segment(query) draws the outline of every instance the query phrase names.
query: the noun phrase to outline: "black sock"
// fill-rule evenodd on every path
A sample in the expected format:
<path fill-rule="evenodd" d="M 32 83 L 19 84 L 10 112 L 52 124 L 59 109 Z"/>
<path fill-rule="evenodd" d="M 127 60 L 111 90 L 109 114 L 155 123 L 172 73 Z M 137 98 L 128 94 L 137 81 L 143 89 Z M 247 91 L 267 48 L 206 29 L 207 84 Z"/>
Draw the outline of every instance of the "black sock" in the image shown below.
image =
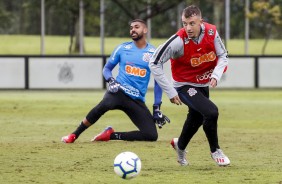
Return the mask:
<path fill-rule="evenodd" d="M 122 133 L 118 132 L 115 132 L 110 135 L 110 140 L 122 140 Z"/>
<path fill-rule="evenodd" d="M 79 126 L 78 125 L 77 129 L 72 133 L 76 135 L 76 138 L 78 138 L 80 134 L 88 128 L 88 127 L 83 124 L 83 122 L 81 122 Z"/>

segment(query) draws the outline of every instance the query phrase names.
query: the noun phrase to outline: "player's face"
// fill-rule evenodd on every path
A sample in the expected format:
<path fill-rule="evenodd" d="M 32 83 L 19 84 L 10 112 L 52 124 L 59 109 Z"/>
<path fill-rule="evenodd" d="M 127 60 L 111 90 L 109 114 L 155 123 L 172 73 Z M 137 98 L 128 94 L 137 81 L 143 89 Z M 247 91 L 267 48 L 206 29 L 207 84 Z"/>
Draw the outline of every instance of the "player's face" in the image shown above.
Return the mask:
<path fill-rule="evenodd" d="M 182 22 L 183 26 L 186 31 L 187 34 L 189 38 L 197 38 L 199 36 L 200 32 L 200 30 L 202 22 L 203 22 L 201 17 L 196 15 L 194 16 L 190 16 L 192 17 L 186 18 L 186 17 L 182 15 Z"/>
<path fill-rule="evenodd" d="M 147 33 L 147 29 L 145 25 L 143 23 L 139 22 L 133 22 L 132 24 L 131 22 L 130 29 L 130 34 L 133 40 L 136 41 L 137 41 L 144 37 L 144 33 L 145 34 Z"/>

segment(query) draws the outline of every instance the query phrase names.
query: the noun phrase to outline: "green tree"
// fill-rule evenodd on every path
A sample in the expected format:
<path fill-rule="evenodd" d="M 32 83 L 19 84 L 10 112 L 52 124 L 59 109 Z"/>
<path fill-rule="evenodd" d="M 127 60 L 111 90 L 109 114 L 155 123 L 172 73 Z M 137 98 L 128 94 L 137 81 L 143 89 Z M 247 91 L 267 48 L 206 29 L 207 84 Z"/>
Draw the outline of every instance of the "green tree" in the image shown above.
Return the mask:
<path fill-rule="evenodd" d="M 0 6 L 0 23 L 1 21 L 0 28 L 0 33 L 4 32 L 4 30 L 10 26 L 12 21 L 11 18 L 11 13 L 7 12 L 6 10 L 1 7 L 3 6 Z"/>
<path fill-rule="evenodd" d="M 0 3 L 0 33 L 4 34 L 19 33 L 20 31 L 21 26 L 20 21 L 21 20 L 20 11 L 21 8 L 20 1 L 14 2 L 16 1 L 5 0 L 1 0 Z"/>
<path fill-rule="evenodd" d="M 124 37 L 129 35 L 129 30 L 127 29 L 129 21 L 138 18 L 140 18 L 146 21 L 147 19 L 152 18 L 152 31 L 153 35 L 157 37 L 161 37 L 166 36 L 175 32 L 176 31 L 176 27 L 175 23 L 176 19 L 176 11 L 175 7 L 184 0 L 176 0 L 172 1 L 162 0 L 139 0 L 138 3 L 134 1 L 130 0 L 112 0 L 110 1 L 105 1 L 106 8 L 105 13 L 105 22 L 106 36 L 115 36 Z M 150 4 L 151 9 L 151 13 L 147 13 L 147 9 Z"/>
<path fill-rule="evenodd" d="M 46 12 L 48 19 L 46 20 L 47 26 L 47 34 L 57 34 L 68 35 L 70 36 L 69 53 L 75 53 L 79 52 L 79 0 L 46 0 L 46 6 L 47 12 Z M 85 35 L 99 35 L 99 1 L 83 0 L 84 6 L 83 5 L 84 13 L 84 28 Z"/>
<path fill-rule="evenodd" d="M 252 3 L 252 6 L 253 10 L 247 15 L 251 20 L 255 21 L 257 25 L 261 28 L 260 30 L 262 31 L 265 38 L 265 40 L 264 44 L 262 48 L 262 53 L 264 56 L 267 44 L 272 34 L 273 29 L 278 27 L 281 23 L 281 15 L 280 6 L 275 4 L 273 5 L 268 1 L 256 1 Z"/>
<path fill-rule="evenodd" d="M 231 38 L 236 39 L 244 38 L 244 30 L 243 32 L 245 25 L 245 14 L 243 10 L 244 10 L 245 6 L 245 0 L 234 0 L 230 1 L 230 34 Z"/>

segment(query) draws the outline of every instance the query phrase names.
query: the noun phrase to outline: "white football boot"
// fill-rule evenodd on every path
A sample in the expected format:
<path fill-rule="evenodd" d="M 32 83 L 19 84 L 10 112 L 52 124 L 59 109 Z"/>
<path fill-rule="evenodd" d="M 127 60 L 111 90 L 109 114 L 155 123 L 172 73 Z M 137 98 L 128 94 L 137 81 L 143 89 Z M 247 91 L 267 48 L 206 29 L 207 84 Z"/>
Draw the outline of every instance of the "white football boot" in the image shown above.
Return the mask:
<path fill-rule="evenodd" d="M 211 156 L 214 161 L 219 165 L 217 166 L 226 166 L 230 164 L 230 162 L 229 158 L 225 155 L 221 149 L 217 149 L 214 153 L 211 153 Z"/>
<path fill-rule="evenodd" d="M 186 157 L 187 151 L 185 150 L 180 150 L 178 147 L 178 138 L 174 138 L 171 140 L 171 144 L 172 146 L 175 150 L 178 156 L 178 160 L 177 158 L 178 163 L 182 166 L 185 166 L 189 164 L 187 160 L 186 161 Z"/>

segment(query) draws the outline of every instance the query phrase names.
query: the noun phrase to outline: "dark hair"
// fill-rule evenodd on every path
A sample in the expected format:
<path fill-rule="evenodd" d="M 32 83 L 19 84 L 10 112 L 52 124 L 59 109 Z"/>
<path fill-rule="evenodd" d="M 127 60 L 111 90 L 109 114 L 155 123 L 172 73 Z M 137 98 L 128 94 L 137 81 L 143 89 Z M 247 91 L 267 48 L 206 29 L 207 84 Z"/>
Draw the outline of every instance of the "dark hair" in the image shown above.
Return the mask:
<path fill-rule="evenodd" d="M 147 26 L 146 22 L 144 20 L 140 19 L 133 19 L 135 20 L 131 20 L 129 23 L 130 26 L 131 24 L 131 23 L 135 22 L 139 22 L 145 24 L 143 25 Z"/>
<path fill-rule="evenodd" d="M 198 7 L 194 5 L 191 5 L 187 7 L 183 10 L 183 16 L 184 14 L 185 18 L 188 18 L 194 16 L 200 16 L 201 18 L 202 14 L 201 16 L 201 11 Z"/>

